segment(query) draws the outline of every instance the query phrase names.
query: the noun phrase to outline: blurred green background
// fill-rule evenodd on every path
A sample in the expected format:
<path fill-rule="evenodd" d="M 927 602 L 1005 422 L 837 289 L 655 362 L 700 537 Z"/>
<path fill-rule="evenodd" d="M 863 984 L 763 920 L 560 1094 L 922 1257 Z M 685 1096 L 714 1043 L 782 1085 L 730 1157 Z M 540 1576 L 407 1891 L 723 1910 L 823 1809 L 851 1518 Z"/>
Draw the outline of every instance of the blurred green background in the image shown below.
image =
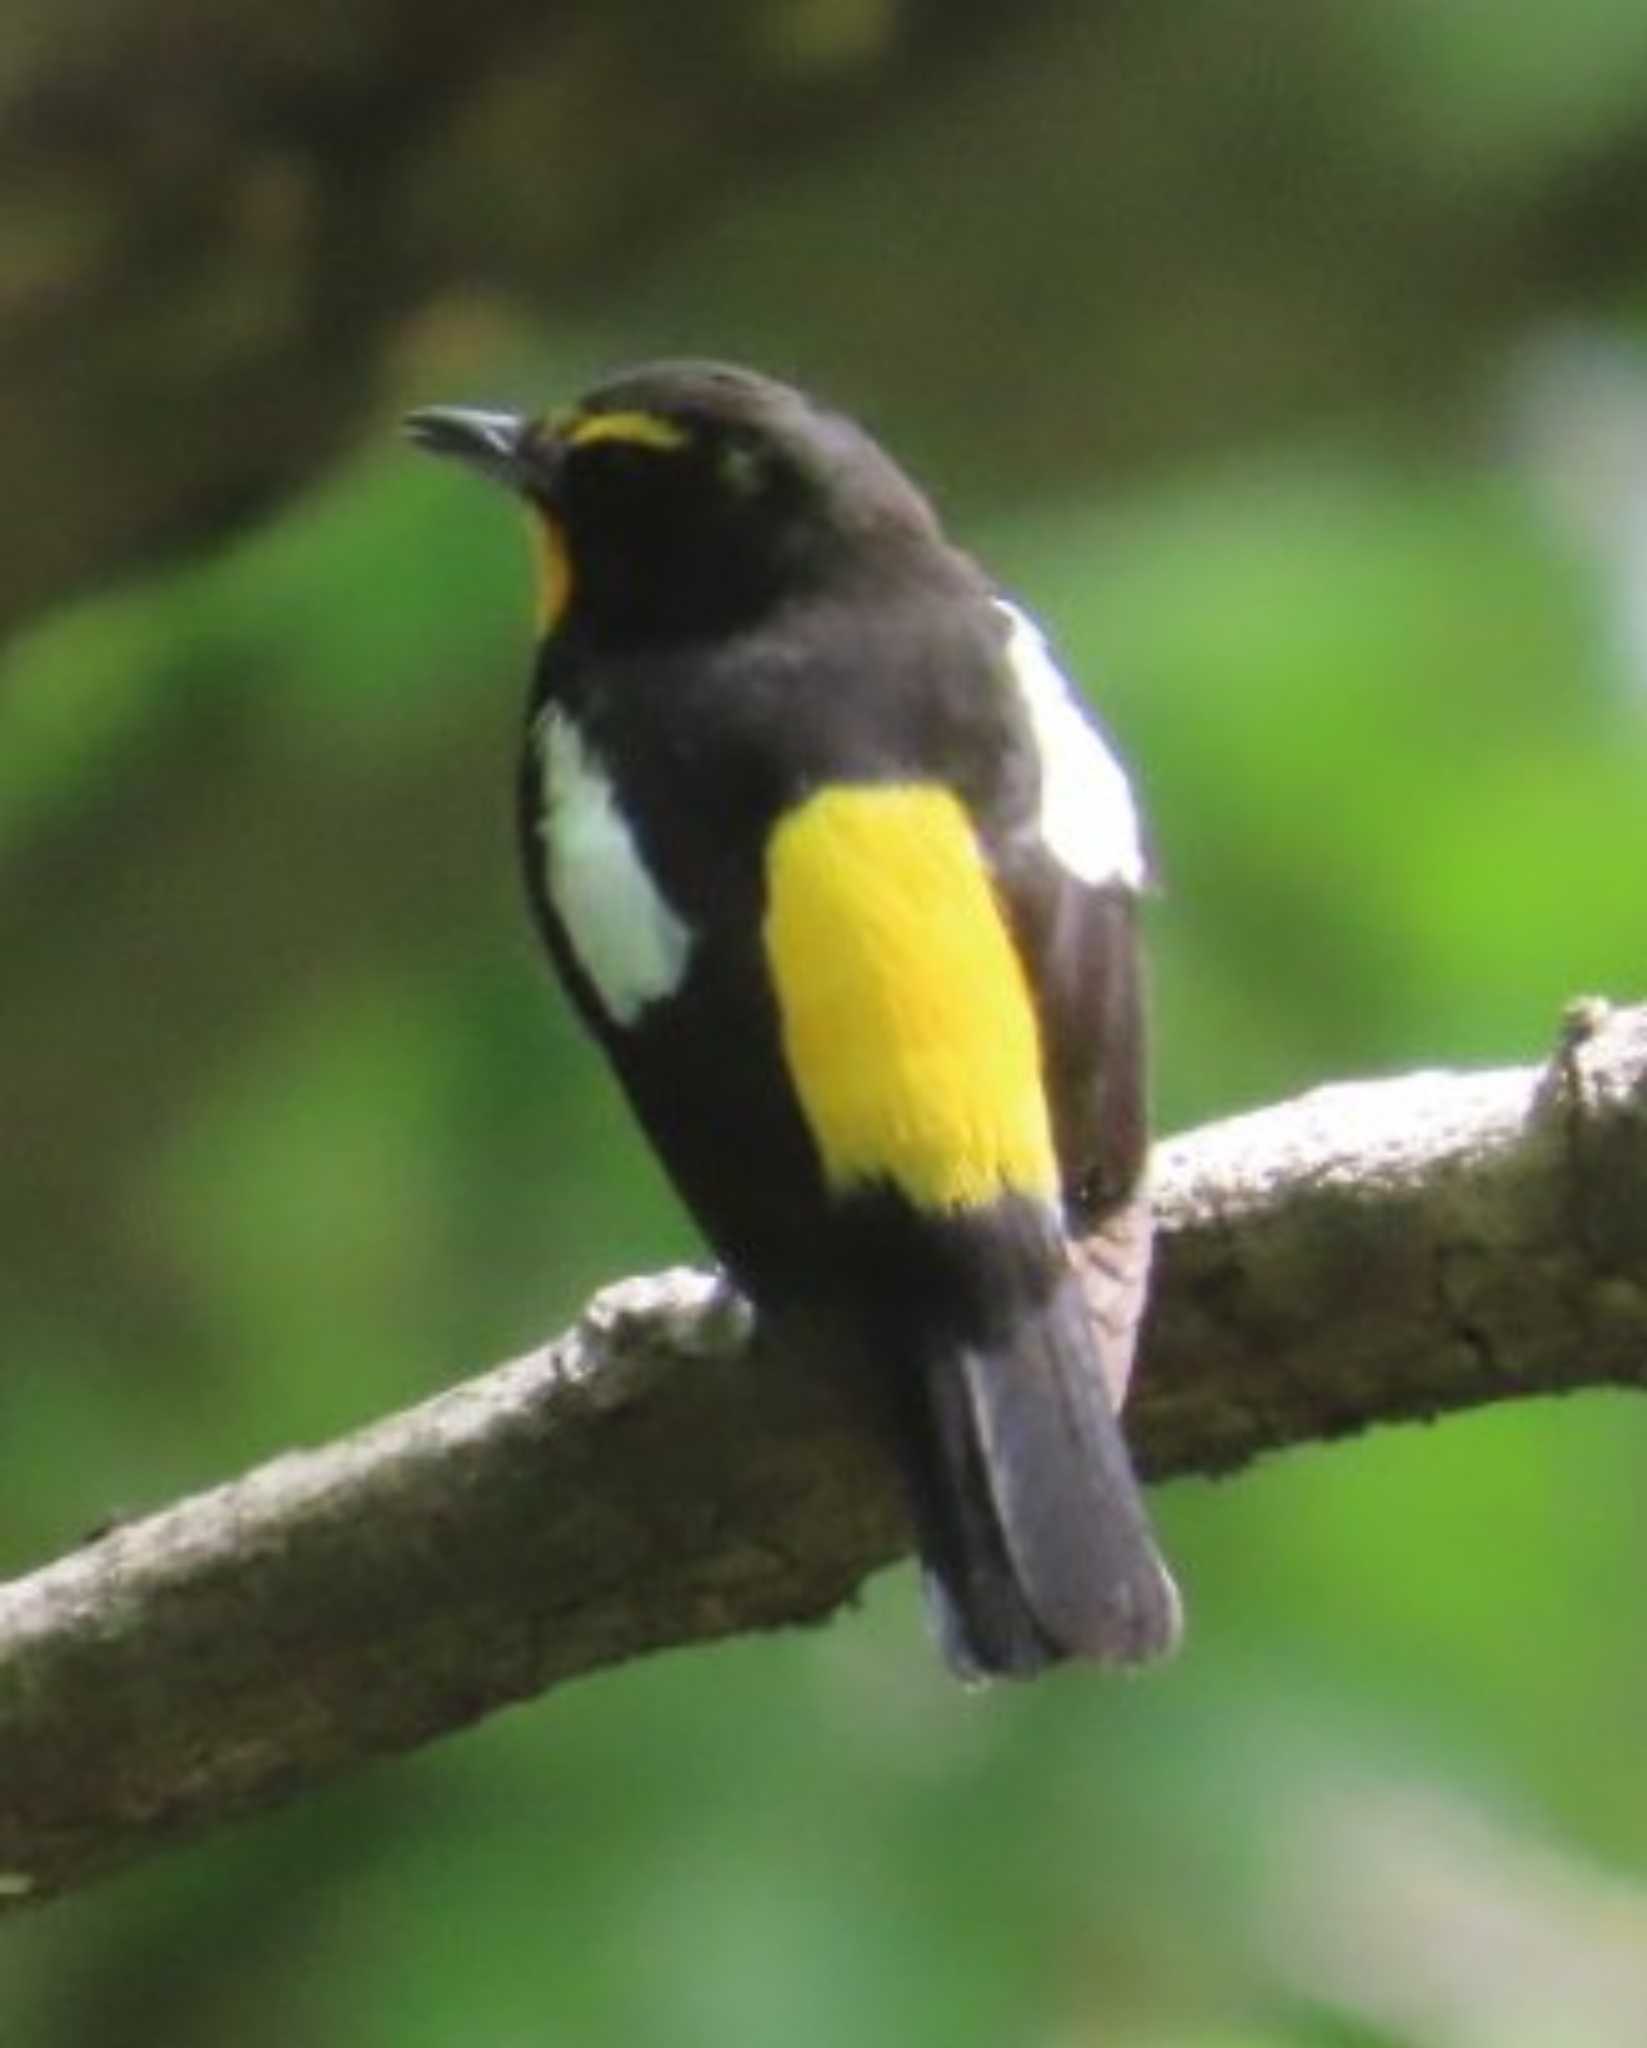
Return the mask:
<path fill-rule="evenodd" d="M 525 557 L 508 507 L 400 449 L 393 420 L 411 402 L 553 401 L 625 358 L 714 350 L 802 379 L 863 414 L 935 490 L 955 530 L 1046 618 L 1140 771 L 1169 886 L 1154 911 L 1160 1123 L 1173 1129 L 1337 1075 L 1539 1056 L 1569 995 L 1640 993 L 1647 944 L 1647 14 L 1636 0 L 1344 0 L 993 10 L 876 0 L 463 10 L 19 2 L 0 41 L 0 441 L 10 456 L 0 597 L 16 627 L 0 670 L 0 1571 L 23 1571 L 95 1526 L 409 1402 L 552 1331 L 603 1280 L 693 1253 L 693 1241 L 535 959 L 516 897 L 508 792 L 530 632 Z M 1284 2048 L 1637 2048 L 1647 2036 L 1647 1604 L 1640 1591 L 1647 1409 L 1600 1394 L 1381 1435 L 1158 1497 L 1192 1615 L 1187 1651 L 1162 1675 L 963 1696 L 937 1670 L 903 1569 L 825 1631 L 664 1657 L 596 1680 L 7 1927 L 0 1939 L 3 2048 L 648 2048 Z"/>

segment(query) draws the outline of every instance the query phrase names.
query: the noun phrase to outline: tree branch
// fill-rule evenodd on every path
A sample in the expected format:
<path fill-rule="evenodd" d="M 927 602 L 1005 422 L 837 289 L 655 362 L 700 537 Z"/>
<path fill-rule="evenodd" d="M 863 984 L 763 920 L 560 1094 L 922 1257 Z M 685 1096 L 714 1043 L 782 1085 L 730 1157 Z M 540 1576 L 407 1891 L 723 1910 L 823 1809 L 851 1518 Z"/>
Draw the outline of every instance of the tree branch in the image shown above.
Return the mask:
<path fill-rule="evenodd" d="M 428 1740 L 563 1679 L 658 1648 L 823 1617 L 906 1544 L 894 1483 L 878 1453 L 820 1389 L 758 1354 L 743 1309 L 700 1274 L 678 1272 L 608 1288 L 558 1341 L 338 1444 L 277 1459 L 242 1479 L 130 1524 L 0 1591 L 0 1903 L 40 1899 L 218 1821 L 281 1801 L 357 1764 Z M 1158 1289 L 1130 1425 L 1142 1465 L 1153 1476 L 1228 1470 L 1268 1448 L 1514 1396 L 1647 1378 L 1647 1009 L 1614 1013 L 1579 1005 L 1547 1069 L 1415 1076 L 1329 1088 L 1163 1145 L 1155 1168 L 1163 1230 Z"/>

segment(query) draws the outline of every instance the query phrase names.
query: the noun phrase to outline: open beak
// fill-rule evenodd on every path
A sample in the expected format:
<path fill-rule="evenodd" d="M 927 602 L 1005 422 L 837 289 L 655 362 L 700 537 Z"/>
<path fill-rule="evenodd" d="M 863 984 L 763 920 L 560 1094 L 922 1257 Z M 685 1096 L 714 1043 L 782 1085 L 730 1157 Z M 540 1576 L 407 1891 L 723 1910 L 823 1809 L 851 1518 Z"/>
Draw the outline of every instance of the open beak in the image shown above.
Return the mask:
<path fill-rule="evenodd" d="M 516 414 L 459 407 L 429 407 L 408 414 L 403 427 L 412 444 L 429 453 L 463 462 L 487 477 L 517 490 L 526 484 L 530 421 Z"/>

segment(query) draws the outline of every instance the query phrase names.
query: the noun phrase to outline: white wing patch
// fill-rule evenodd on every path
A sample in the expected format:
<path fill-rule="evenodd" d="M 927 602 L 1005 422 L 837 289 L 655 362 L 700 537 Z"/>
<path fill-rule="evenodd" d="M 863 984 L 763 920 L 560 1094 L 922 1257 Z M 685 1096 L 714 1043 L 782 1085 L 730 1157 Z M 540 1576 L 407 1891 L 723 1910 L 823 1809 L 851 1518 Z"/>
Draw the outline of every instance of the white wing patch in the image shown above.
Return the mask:
<path fill-rule="evenodd" d="M 537 739 L 544 801 L 545 877 L 549 897 L 566 930 L 574 953 L 614 1023 L 631 1025 L 648 1005 L 675 992 L 684 977 L 692 944 L 692 932 L 662 896 L 617 805 L 609 778 L 570 717 L 552 705 L 538 722 Z"/>
<path fill-rule="evenodd" d="M 1011 626 L 1006 658 L 1027 710 L 1040 762 L 1041 780 L 1040 830 L 1048 850 L 1073 875 L 1092 886 L 1117 881 L 1136 891 L 1144 885 L 1147 872 L 1136 808 L 1124 770 L 1079 706 L 1069 682 L 1058 669 L 1038 628 L 1019 608 L 1001 599 L 995 602 Z"/>

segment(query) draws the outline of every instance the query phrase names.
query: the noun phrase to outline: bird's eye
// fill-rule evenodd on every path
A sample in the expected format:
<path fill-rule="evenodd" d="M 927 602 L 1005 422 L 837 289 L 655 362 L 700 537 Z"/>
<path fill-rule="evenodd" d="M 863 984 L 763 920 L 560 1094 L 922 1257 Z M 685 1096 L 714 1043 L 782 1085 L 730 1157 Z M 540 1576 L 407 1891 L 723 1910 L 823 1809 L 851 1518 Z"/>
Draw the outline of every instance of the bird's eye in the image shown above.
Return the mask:
<path fill-rule="evenodd" d="M 658 469 L 659 459 L 656 453 L 643 445 L 613 439 L 574 449 L 580 473 L 621 481 L 650 478 Z"/>

